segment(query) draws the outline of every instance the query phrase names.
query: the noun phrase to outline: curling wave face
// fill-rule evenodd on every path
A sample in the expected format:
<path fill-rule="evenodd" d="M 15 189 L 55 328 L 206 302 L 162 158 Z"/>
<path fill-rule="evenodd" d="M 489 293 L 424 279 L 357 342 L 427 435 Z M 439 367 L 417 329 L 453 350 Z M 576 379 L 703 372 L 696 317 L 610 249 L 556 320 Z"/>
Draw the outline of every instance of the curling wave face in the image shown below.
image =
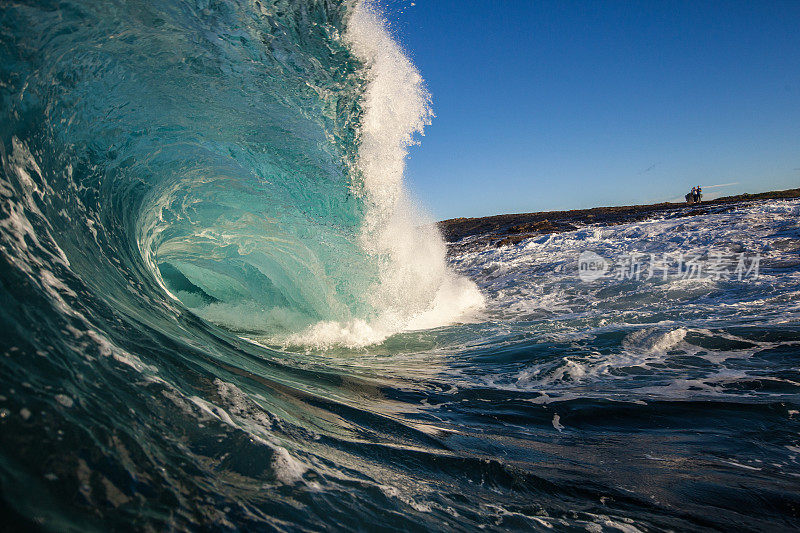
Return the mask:
<path fill-rule="evenodd" d="M 145 529 L 345 530 L 379 528 L 409 530 L 538 529 L 637 530 L 789 527 L 797 518 L 796 476 L 800 475 L 798 343 L 798 202 L 751 206 L 744 211 L 606 228 L 589 227 L 500 250 L 482 250 L 450 256 L 430 222 L 416 211 L 401 181 L 405 154 L 432 116 L 421 78 L 369 4 L 321 0 L 51 1 L 0 4 L 0 332 L 0 523 L 62 531 Z M 744 247 L 764 256 L 763 277 L 755 283 L 630 281 L 581 285 L 574 257 L 587 246 L 599 253 L 676 251 L 694 246 Z M 741 502 L 770 501 L 751 510 Z"/>
<path fill-rule="evenodd" d="M 269 8 L 246 2 L 141 6 L 84 2 L 51 10 L 22 6 L 6 11 L 9 27 L 32 29 L 24 38 L 17 63 L 7 63 L 8 111 L 26 113 L 8 125 L 14 158 L 19 150 L 41 154 L 41 178 L 61 194 L 47 197 L 51 212 L 43 214 L 49 223 L 71 229 L 79 249 L 95 247 L 112 261 L 119 247 L 133 248 L 127 269 L 143 265 L 164 291 L 203 318 L 233 331 L 273 341 L 291 334 L 302 343 L 301 331 L 323 322 L 312 342 L 358 345 L 377 342 L 407 327 L 445 324 L 481 301 L 476 290 L 446 270 L 442 240 L 409 212 L 402 182 L 404 157 L 415 133 L 421 133 L 431 114 L 421 79 L 368 6 L 352 7 L 323 2 Z M 344 330 L 356 322 L 365 333 L 352 338 Z M 23 139 L 17 127 L 23 124 L 40 130 Z M 322 329 L 340 332 L 329 339 L 319 334 Z M 79 270 L 80 278 L 95 278 Z"/>
<path fill-rule="evenodd" d="M 349 14 L 346 30 L 325 19 L 285 34 L 261 23 L 244 29 L 250 40 L 270 41 L 270 46 L 255 55 L 236 41 L 228 63 L 241 64 L 244 54 L 255 66 L 223 83 L 224 93 L 193 97 L 205 114 L 192 135 L 203 141 L 200 161 L 181 165 L 148 196 L 136 237 L 147 262 L 172 295 L 207 320 L 270 342 L 319 345 L 342 344 L 352 346 L 371 344 L 405 328 L 448 323 L 481 301 L 476 289 L 446 270 L 443 246 L 435 231 L 420 228 L 426 221 L 411 218 L 402 184 L 404 157 L 415 133 L 421 133 L 431 114 L 421 78 L 386 32 L 381 20 L 367 6 L 356 5 Z M 317 17 L 344 17 L 322 3 Z M 193 85 L 204 82 L 209 73 L 203 71 Z M 295 32 L 307 33 L 302 40 L 293 39 Z M 178 157 L 187 157 L 181 141 Z M 443 307 L 440 298 L 457 304 Z M 433 324 L 419 319 L 433 315 Z"/>

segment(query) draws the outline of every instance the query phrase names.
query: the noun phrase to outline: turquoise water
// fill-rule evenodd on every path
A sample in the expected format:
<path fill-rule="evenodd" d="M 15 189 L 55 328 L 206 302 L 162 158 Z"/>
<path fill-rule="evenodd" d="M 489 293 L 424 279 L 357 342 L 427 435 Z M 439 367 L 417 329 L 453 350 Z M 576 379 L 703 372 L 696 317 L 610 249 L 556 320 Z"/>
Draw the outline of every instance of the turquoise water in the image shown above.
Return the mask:
<path fill-rule="evenodd" d="M 83 0 L 0 5 L 0 135 L 0 529 L 91 530 L 639 530 L 791 529 L 798 525 L 800 458 L 798 201 L 751 205 L 736 211 L 602 228 L 590 227 L 497 249 L 448 249 L 402 184 L 405 154 L 433 117 L 424 83 L 373 7 L 351 2 L 140 2 Z M 625 252 L 670 253 L 714 248 L 764 256 L 761 278 L 743 280 L 602 280 L 585 284 L 577 276 L 577 256 L 588 248 L 606 257 Z"/>

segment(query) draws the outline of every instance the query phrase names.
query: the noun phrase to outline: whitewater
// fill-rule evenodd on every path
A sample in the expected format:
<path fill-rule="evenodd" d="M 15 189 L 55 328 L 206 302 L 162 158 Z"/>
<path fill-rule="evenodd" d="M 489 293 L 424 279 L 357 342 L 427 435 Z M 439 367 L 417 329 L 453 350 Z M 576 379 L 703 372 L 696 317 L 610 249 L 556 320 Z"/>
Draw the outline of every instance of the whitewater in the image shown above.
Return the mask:
<path fill-rule="evenodd" d="M 800 200 L 753 202 L 729 209 L 608 226 L 588 225 L 499 248 L 459 243 L 447 248 L 433 221 L 402 182 L 406 156 L 435 115 L 425 84 L 374 3 L 345 1 L 263 2 L 259 0 L 67 1 L 0 4 L 0 332 L 0 530 L 97 531 L 122 530 L 404 530 L 408 531 L 539 530 L 617 531 L 694 530 L 792 530 L 800 520 Z M 588 251 L 610 261 L 623 256 L 759 257 L 759 269 L 742 276 L 581 276 L 580 256 Z"/>

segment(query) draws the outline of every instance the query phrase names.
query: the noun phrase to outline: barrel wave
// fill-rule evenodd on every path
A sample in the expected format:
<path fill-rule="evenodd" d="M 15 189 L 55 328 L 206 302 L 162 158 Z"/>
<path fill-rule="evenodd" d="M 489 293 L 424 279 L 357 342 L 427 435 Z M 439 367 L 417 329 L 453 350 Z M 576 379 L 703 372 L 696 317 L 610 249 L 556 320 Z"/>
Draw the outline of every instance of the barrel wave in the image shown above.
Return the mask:
<path fill-rule="evenodd" d="M 535 529 L 636 530 L 791 526 L 800 507 L 794 483 L 800 472 L 797 305 L 797 201 L 696 218 L 696 224 L 652 220 L 611 229 L 588 228 L 528 241 L 508 250 L 447 250 L 437 230 L 403 184 L 404 160 L 434 115 L 423 80 L 372 3 L 328 0 L 43 1 L 0 4 L 0 331 L 0 526 L 58 531 L 157 530 L 414 530 Z M 571 261 L 588 242 L 608 252 L 638 247 L 657 252 L 681 245 L 740 246 L 746 232 L 765 258 L 762 281 L 748 285 L 719 282 L 700 286 L 662 280 L 601 288 L 579 286 Z M 771 503 L 745 516 L 739 503 L 750 498 Z"/>
<path fill-rule="evenodd" d="M 26 44 L 6 74 L 9 85 L 8 111 L 19 115 L 10 125 L 9 173 L 27 173 L 44 201 L 42 216 L 50 225 L 71 228 L 71 242 L 62 246 L 69 257 L 72 245 L 88 257 L 104 256 L 110 264 L 88 266 L 98 272 L 77 271 L 80 278 L 104 280 L 119 274 L 113 259 L 122 248 L 129 254 L 122 269 L 147 269 L 163 290 L 201 317 L 232 330 L 274 339 L 318 325 L 316 341 L 355 344 L 378 341 L 419 321 L 421 315 L 433 313 L 442 324 L 459 315 L 459 309 L 435 310 L 434 297 L 442 289 L 439 299 L 458 298 L 457 290 L 470 290 L 445 270 L 442 240 L 408 215 L 401 181 L 406 148 L 428 120 L 429 103 L 420 76 L 389 37 L 377 16 L 363 5 L 348 16 L 346 6 L 319 3 L 269 8 L 257 3 L 160 6 L 94 5 L 81 2 L 70 9 L 18 8 L 7 12 L 8 26 L 23 30 Z M 22 135 L 24 124 L 38 130 Z M 136 271 L 132 276 L 144 284 L 144 276 Z M 328 340 L 318 324 L 327 324 Z M 63 192 L 47 195 L 46 187 Z"/>

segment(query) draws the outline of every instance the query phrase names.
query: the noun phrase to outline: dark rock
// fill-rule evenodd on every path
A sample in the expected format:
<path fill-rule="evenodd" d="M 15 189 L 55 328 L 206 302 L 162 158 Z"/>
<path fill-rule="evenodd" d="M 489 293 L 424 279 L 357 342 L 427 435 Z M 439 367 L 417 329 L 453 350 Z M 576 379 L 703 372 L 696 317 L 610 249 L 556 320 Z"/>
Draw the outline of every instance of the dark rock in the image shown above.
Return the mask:
<path fill-rule="evenodd" d="M 684 203 L 663 203 L 646 205 L 603 207 L 581 210 L 499 215 L 477 218 L 459 218 L 441 221 L 438 225 L 446 241 L 450 243 L 460 243 L 456 248 L 468 247 L 501 246 L 516 244 L 525 239 L 540 235 L 574 230 L 581 226 L 592 225 L 613 225 L 644 220 L 659 216 L 670 218 L 688 217 L 711 213 L 727 212 L 743 205 L 763 200 L 800 198 L 800 188 L 782 191 L 774 191 L 756 194 L 745 194 L 720 198 L 702 203 L 702 207 L 688 205 Z M 469 237 L 468 241 L 460 242 Z"/>

